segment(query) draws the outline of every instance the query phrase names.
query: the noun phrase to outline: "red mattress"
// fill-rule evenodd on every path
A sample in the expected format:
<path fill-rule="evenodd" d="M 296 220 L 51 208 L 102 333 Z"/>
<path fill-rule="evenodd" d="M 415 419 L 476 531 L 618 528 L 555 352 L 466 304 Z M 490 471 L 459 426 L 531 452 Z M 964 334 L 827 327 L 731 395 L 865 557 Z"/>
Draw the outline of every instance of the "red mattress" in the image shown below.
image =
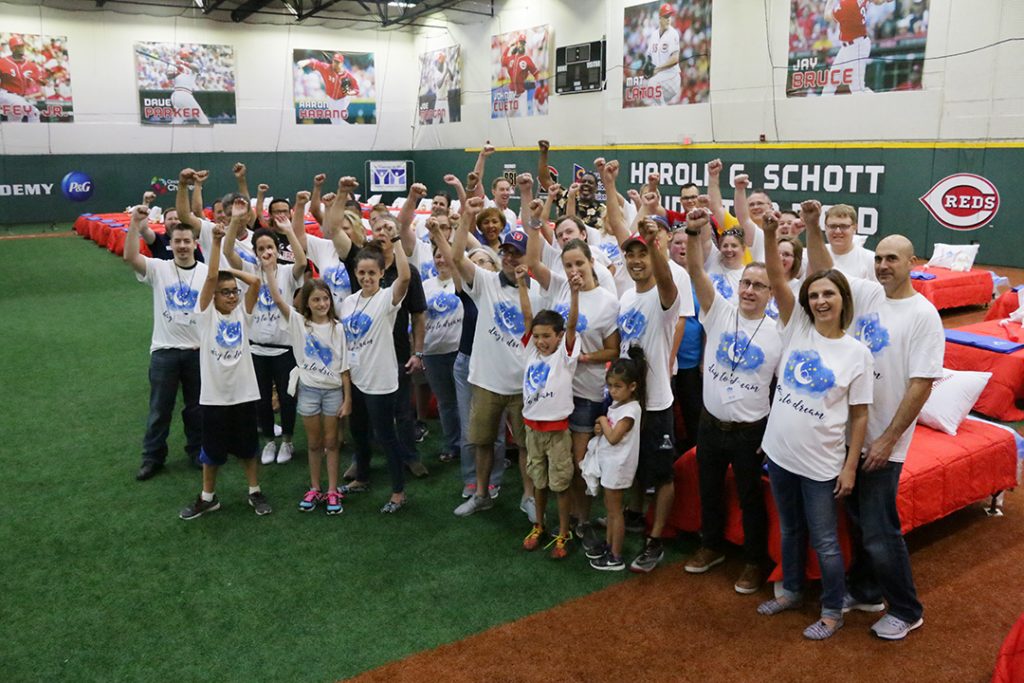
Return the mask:
<path fill-rule="evenodd" d="M 1017 452 L 1014 436 L 1004 428 L 968 418 L 961 424 L 956 438 L 918 424 L 902 473 L 897 502 L 904 533 L 945 516 L 993 494 L 1016 486 Z M 698 532 L 700 528 L 700 507 L 696 450 L 692 449 L 675 462 L 675 501 L 668 520 L 666 536 L 677 532 Z M 742 520 L 731 472 L 726 481 L 726 539 L 740 546 L 743 540 Z M 769 520 L 769 555 L 778 564 L 781 559 L 779 521 L 766 475 L 763 481 Z M 851 559 L 851 546 L 846 517 L 844 513 L 840 518 L 840 543 L 847 565 Z M 815 554 L 809 549 L 807 556 L 807 578 L 821 578 Z M 781 566 L 777 566 L 768 580 L 781 581 Z"/>
<path fill-rule="evenodd" d="M 972 409 L 995 419 L 1006 421 L 1024 421 L 1024 411 L 1017 407 L 1016 400 L 1024 397 L 1024 350 L 1005 354 L 954 343 L 946 342 L 944 366 L 948 369 L 991 372 L 993 376 Z M 1010 323 L 1008 328 L 1001 327 L 997 321 L 987 321 L 957 328 L 964 331 L 1005 339 L 1024 340 L 1024 333 L 1019 323 Z"/>
<path fill-rule="evenodd" d="M 1019 293 L 1011 289 L 1002 294 L 993 302 L 984 319 L 985 321 L 1005 319 L 1019 307 Z"/>
<path fill-rule="evenodd" d="M 955 272 L 944 268 L 930 267 L 925 271 L 935 276 L 934 280 L 911 280 L 913 287 L 932 302 L 938 310 L 964 306 L 985 305 L 992 301 L 993 283 L 989 271 L 973 269 L 968 272 Z"/>
<path fill-rule="evenodd" d="M 1024 614 L 1022 614 L 1011 629 L 1000 649 L 992 680 L 992 683 L 1019 683 L 1024 680 Z"/>

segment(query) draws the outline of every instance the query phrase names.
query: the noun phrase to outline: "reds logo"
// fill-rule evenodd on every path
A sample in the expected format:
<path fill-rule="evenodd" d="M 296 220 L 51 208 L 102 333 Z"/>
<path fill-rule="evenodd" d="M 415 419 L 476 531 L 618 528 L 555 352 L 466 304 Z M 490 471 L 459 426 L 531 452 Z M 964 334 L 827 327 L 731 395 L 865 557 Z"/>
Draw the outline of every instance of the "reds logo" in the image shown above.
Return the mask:
<path fill-rule="evenodd" d="M 926 194 L 919 198 L 935 219 L 944 226 L 952 230 L 967 231 L 978 229 L 990 222 L 996 215 L 1000 203 L 998 189 L 986 178 L 973 174 L 961 173 L 948 176 L 935 184 Z"/>

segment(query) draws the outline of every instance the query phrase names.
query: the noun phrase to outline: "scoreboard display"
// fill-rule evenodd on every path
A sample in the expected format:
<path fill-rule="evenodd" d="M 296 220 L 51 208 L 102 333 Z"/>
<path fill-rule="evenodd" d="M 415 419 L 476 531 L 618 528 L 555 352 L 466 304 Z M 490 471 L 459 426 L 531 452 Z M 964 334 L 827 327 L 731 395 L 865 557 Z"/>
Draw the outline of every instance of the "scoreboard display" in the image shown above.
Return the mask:
<path fill-rule="evenodd" d="M 566 94 L 601 91 L 605 89 L 605 78 L 606 66 L 605 57 L 606 40 L 602 40 L 566 46 L 556 47 L 556 94 Z"/>

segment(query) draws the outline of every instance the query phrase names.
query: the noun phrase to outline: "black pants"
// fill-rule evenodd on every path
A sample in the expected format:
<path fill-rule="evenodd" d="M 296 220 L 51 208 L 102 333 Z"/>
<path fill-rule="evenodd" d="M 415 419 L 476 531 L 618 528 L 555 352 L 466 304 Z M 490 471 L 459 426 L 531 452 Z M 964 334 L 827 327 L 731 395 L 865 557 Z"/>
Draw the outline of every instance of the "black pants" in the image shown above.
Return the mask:
<path fill-rule="evenodd" d="M 289 374 L 296 364 L 292 351 L 289 350 L 282 354 L 273 356 L 264 356 L 251 354 L 260 394 L 258 409 L 258 428 L 266 440 L 274 440 L 274 415 L 272 399 L 273 394 L 272 387 L 276 385 L 280 409 L 283 435 L 291 437 L 294 433 L 296 418 L 296 399 L 287 393 Z"/>
<path fill-rule="evenodd" d="M 676 438 L 677 452 L 681 454 L 687 452 L 696 444 L 703 402 L 702 396 L 703 374 L 700 365 L 693 368 L 679 369 L 673 380 L 673 391 L 675 402 L 679 406 L 685 428 L 685 436 Z"/>
<path fill-rule="evenodd" d="M 764 502 L 762 480 L 762 455 L 758 453 L 766 425 L 766 419 L 748 428 L 727 431 L 717 428 L 705 413 L 701 418 L 698 434 L 697 451 L 702 522 L 701 531 L 703 545 L 714 550 L 723 550 L 726 515 L 724 484 L 728 467 L 732 465 L 741 510 L 744 535 L 743 551 L 746 563 L 762 565 L 767 562 L 767 515 Z"/>

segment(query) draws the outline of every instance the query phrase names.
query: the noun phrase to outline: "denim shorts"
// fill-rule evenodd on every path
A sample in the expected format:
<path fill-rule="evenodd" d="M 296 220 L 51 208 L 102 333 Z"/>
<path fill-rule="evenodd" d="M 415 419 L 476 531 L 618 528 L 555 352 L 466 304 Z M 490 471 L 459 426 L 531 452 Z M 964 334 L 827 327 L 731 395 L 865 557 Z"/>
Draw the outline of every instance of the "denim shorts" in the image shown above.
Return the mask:
<path fill-rule="evenodd" d="M 581 397 L 573 396 L 574 409 L 569 418 L 569 427 L 571 432 L 582 433 L 593 433 L 595 423 L 599 416 L 606 414 L 606 408 L 604 403 L 592 401 Z"/>
<path fill-rule="evenodd" d="M 344 396 L 342 387 L 327 389 L 308 387 L 300 381 L 298 385 L 297 396 L 297 412 L 300 416 L 307 417 L 325 415 L 337 416 L 341 408 Z"/>

